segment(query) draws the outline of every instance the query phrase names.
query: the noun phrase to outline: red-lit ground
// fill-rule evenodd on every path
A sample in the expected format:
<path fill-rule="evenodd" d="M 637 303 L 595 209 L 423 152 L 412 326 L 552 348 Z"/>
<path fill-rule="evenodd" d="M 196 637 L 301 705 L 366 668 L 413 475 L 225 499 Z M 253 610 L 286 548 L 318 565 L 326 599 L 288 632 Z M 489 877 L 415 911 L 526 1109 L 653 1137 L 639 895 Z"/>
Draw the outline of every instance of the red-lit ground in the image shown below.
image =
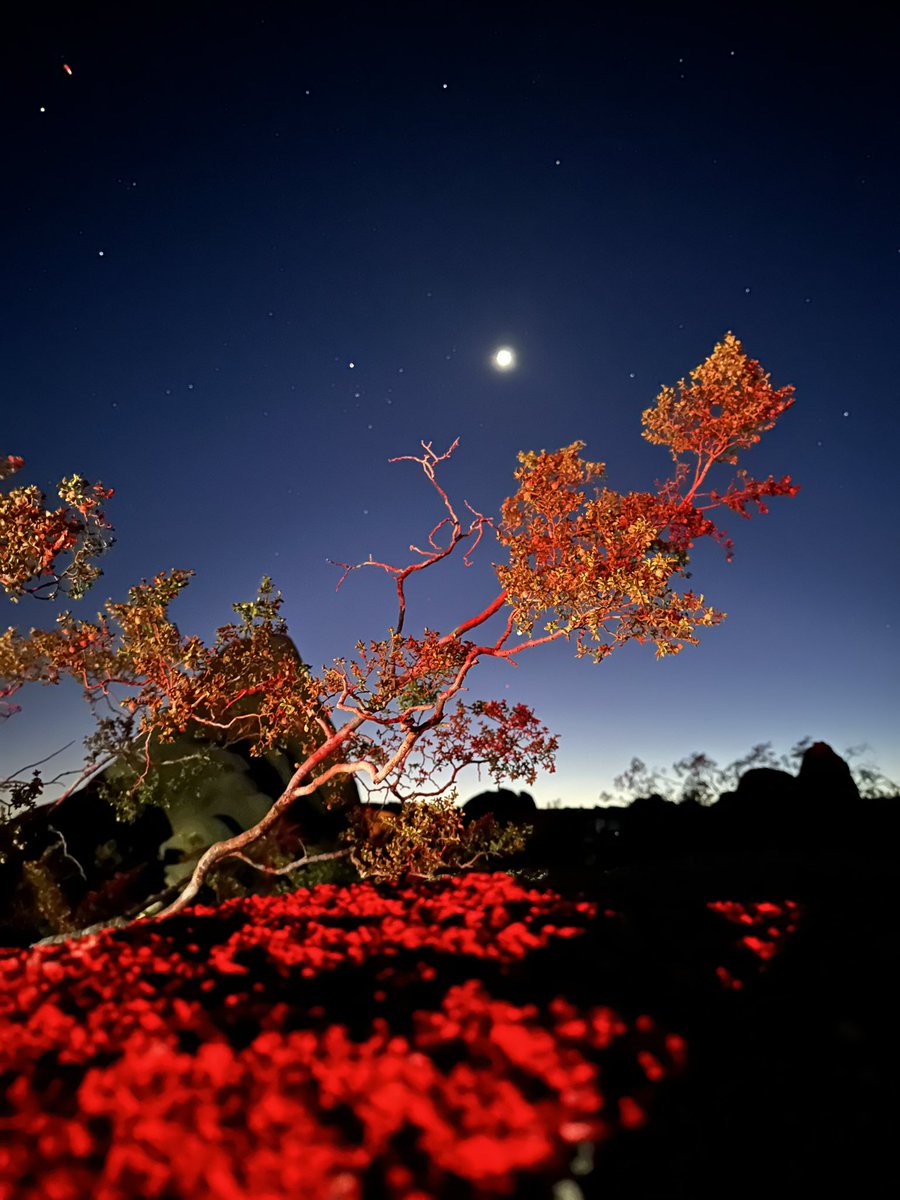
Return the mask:
<path fill-rule="evenodd" d="M 15 1200 L 284 1200 L 340 1200 L 627 1195 L 657 1195 L 714 1194 L 701 1172 L 694 1184 L 675 1163 L 667 1191 L 641 1190 L 667 1178 L 664 1163 L 655 1163 L 643 1185 L 629 1164 L 642 1145 L 658 1153 L 668 1129 L 698 1113 L 711 1028 L 721 1034 L 757 1010 L 733 1008 L 764 992 L 806 918 L 796 901 L 700 901 L 686 897 L 663 911 L 578 900 L 523 886 L 507 874 L 474 874 L 430 884 L 323 886 L 282 897 L 255 897 L 27 951 L 0 951 L 0 1195 Z"/>

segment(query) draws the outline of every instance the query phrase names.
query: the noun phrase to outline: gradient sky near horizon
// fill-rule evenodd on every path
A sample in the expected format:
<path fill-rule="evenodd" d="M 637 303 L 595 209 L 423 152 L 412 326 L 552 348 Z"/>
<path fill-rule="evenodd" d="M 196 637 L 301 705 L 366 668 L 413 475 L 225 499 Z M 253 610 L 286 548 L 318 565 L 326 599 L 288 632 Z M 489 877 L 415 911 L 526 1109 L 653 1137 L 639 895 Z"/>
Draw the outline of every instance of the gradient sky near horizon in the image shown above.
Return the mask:
<path fill-rule="evenodd" d="M 267 573 L 282 592 L 290 634 L 315 669 L 394 621 L 393 583 L 375 571 L 354 573 L 335 594 L 340 571 L 326 560 L 404 562 L 443 513 L 418 468 L 392 458 L 461 443 L 439 478 L 455 500 L 494 514 L 515 486 L 516 453 L 586 442 L 585 457 L 607 463 L 606 486 L 647 491 L 672 472 L 668 451 L 642 440 L 641 412 L 733 331 L 779 386 L 794 384 L 797 402 L 739 463 L 757 477 L 791 475 L 802 491 L 749 522 L 724 509 L 717 520 L 736 542 L 733 564 L 714 543 L 697 545 L 689 585 L 728 617 L 677 656 L 656 661 L 653 644 L 627 646 L 596 666 L 562 643 L 524 655 L 517 670 L 489 663 L 471 678 L 473 695 L 527 702 L 561 739 L 556 769 L 530 788 L 538 803 L 593 804 L 635 757 L 670 774 L 675 760 L 703 751 L 724 767 L 762 742 L 780 756 L 807 735 L 900 778 L 900 632 L 896 473 L 900 162 L 895 125 L 900 99 L 887 7 L 808 15 L 805 6 L 595 5 L 389 4 L 262 3 L 251 5 L 189 3 L 157 7 L 44 5 L 6 19 L 12 62 L 2 78 L 5 153 L 0 453 L 24 456 L 27 466 L 6 487 L 36 482 L 54 502 L 58 480 L 75 472 L 116 489 L 107 509 L 118 542 L 99 562 L 105 574 L 71 611 L 88 619 L 138 581 L 177 565 L 197 574 L 170 612 L 182 632 L 210 640 Z M 93 722 L 77 684 L 20 691 L 21 712 L 0 723 L 0 777 L 76 741 L 43 769 L 73 769 Z M 495 596 L 500 546 L 483 542 L 470 570 L 454 559 L 410 582 L 408 631 L 452 628 Z M 29 598 L 6 608 L 6 624 L 52 626 L 56 608 Z M 514 369 L 498 372 L 490 358 L 503 345 L 516 353 Z M 721 465 L 710 482 L 723 491 L 734 471 Z M 467 776 L 462 797 L 489 784 Z"/>

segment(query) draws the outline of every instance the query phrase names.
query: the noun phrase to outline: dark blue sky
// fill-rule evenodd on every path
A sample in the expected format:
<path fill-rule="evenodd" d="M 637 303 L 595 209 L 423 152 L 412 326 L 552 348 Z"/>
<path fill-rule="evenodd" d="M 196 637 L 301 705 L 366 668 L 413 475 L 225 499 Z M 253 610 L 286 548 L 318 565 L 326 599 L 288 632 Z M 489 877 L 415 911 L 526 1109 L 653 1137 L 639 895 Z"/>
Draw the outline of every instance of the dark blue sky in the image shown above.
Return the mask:
<path fill-rule="evenodd" d="M 791 474 L 802 490 L 749 522 L 725 510 L 718 521 L 736 541 L 732 565 L 713 543 L 697 546 L 690 585 L 729 617 L 676 657 L 656 661 L 653 645 L 630 644 L 597 667 L 561 643 L 524 656 L 517 671 L 490 663 L 472 677 L 473 694 L 527 702 L 561 738 L 556 774 L 541 776 L 532 790 L 539 802 L 592 803 L 635 756 L 660 769 L 697 750 L 725 765 L 767 740 L 780 755 L 806 734 L 839 750 L 868 743 L 867 759 L 900 778 L 896 455 L 900 431 L 896 361 L 900 259 L 897 72 L 885 5 L 838 17 L 811 6 L 550 5 L 389 4 L 183 4 L 149 8 L 142 25 L 126 5 L 42 5 L 6 28 L 13 60 L 4 78 L 2 451 L 27 459 L 15 483 L 37 482 L 53 499 L 59 478 L 75 472 L 117 489 L 107 509 L 119 541 L 100 563 L 106 574 L 72 611 L 87 618 L 142 578 L 176 565 L 198 573 L 170 613 L 182 632 L 210 640 L 267 572 L 284 594 L 290 633 L 315 669 L 394 621 L 391 580 L 360 571 L 336 595 L 333 559 L 404 561 L 442 513 L 416 466 L 387 458 L 461 442 L 441 478 L 456 499 L 493 513 L 512 490 L 517 451 L 587 442 L 585 456 L 606 462 L 608 487 L 647 490 L 671 473 L 669 452 L 641 439 L 641 410 L 704 359 L 729 329 L 798 402 L 740 463 L 756 476 Z M 53 763 L 73 767 L 93 721 L 76 685 L 20 692 L 23 711 L 0 725 L 0 774 L 80 739 Z M 495 596 L 500 546 L 484 543 L 470 571 L 454 560 L 410 584 L 408 631 L 451 628 Z M 7 623 L 52 625 L 55 609 L 28 599 L 6 607 Z M 489 360 L 500 344 L 516 349 L 517 369 L 499 374 Z M 711 483 L 722 491 L 734 472 L 724 465 Z"/>

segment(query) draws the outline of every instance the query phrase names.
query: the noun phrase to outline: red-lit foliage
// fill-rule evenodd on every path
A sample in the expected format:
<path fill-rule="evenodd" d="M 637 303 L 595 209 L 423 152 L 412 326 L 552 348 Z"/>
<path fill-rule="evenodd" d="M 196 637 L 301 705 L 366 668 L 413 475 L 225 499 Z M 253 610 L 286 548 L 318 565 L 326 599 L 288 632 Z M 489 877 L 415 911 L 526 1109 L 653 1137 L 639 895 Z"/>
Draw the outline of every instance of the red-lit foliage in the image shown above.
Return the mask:
<path fill-rule="evenodd" d="M 645 1123 L 657 1084 L 685 1063 L 685 1039 L 661 1030 L 646 1012 L 630 1023 L 609 1007 L 576 1005 L 560 994 L 547 1003 L 515 1003 L 491 995 L 490 986 L 472 976 L 442 987 L 443 971 L 478 970 L 477 961 L 513 965 L 557 940 L 577 937 L 597 917 L 596 906 L 522 888 L 507 875 L 471 875 L 410 890 L 322 886 L 285 897 L 239 900 L 155 923 L 0 957 L 0 1076 L 6 1084 L 0 1115 L 0 1193 L 27 1200 L 132 1200 L 133 1196 L 199 1200 L 280 1200 L 301 1196 L 362 1199 L 372 1193 L 408 1200 L 444 1195 L 474 1199 L 516 1195 L 518 1179 L 560 1179 L 577 1143 L 597 1142 Z M 352 1023 L 329 1020 L 319 988 L 349 963 L 357 982 Z M 411 1008 L 404 996 L 430 976 L 434 984 Z"/>
<path fill-rule="evenodd" d="M 730 332 L 685 384 L 663 389 L 643 417 L 646 439 L 670 447 L 677 473 L 654 494 L 594 488 L 605 466 L 579 458 L 580 441 L 554 452 L 520 452 L 516 492 L 503 503 L 499 523 L 470 507 L 462 518 L 435 475 L 458 444 L 439 454 L 423 441 L 422 455 L 397 458 L 417 464 L 436 493 L 445 514 L 405 566 L 373 561 L 344 565 L 344 574 L 365 568 L 380 569 L 393 579 L 399 605 L 396 624 L 384 640 L 357 643 L 355 660 L 339 659 L 318 678 L 273 645 L 285 626 L 266 578 L 254 603 L 235 605 L 243 624 L 222 627 L 211 649 L 195 637 L 184 639 L 168 616 L 168 605 L 187 584 L 191 572 L 176 569 L 130 590 L 130 603 L 106 606 L 123 633 L 114 636 L 104 615 L 96 625 L 62 614 L 59 630 L 0 635 L 0 682 L 30 679 L 54 683 L 65 673 L 82 681 L 88 699 L 107 697 L 115 684 L 136 692 L 119 703 L 131 716 L 100 730 L 103 750 L 121 753 L 134 716 L 141 714 L 139 738 L 170 740 L 192 723 L 233 740 L 250 739 L 253 755 L 314 728 L 322 734 L 265 816 L 248 830 L 213 845 L 202 855 L 188 884 L 165 912 L 176 912 L 195 900 L 215 864 L 230 856 L 280 874 L 310 860 L 274 866 L 251 861 L 244 852 L 264 839 L 296 802 L 340 775 L 354 776 L 373 794 L 421 802 L 424 819 L 395 825 L 399 843 L 361 848 L 353 859 L 362 874 L 392 879 L 410 873 L 426 878 L 472 863 L 480 854 L 521 849 L 521 834 L 472 825 L 465 838 L 440 806 L 426 807 L 436 797 L 454 797 L 457 775 L 468 765 L 486 766 L 495 781 L 522 779 L 532 784 L 539 769 L 552 771 L 558 740 L 522 705 L 463 701 L 470 671 L 486 657 L 513 663 L 523 651 L 562 638 L 576 640 L 577 654 L 599 661 L 628 640 L 654 641 L 658 658 L 697 643 L 695 628 L 718 624 L 726 615 L 703 603 L 703 596 L 672 589 L 672 577 L 684 574 L 695 539 L 707 536 L 732 547 L 705 512 L 721 503 L 746 516 L 749 501 L 765 512 L 762 497 L 797 494 L 789 479 L 742 480 L 723 494 L 699 491 L 714 463 L 737 463 L 736 450 L 752 446 L 793 402 L 793 388 L 772 389 L 766 374 Z M 443 635 L 426 627 L 421 637 L 405 634 L 406 580 L 465 546 L 464 563 L 490 529 L 508 555 L 508 564 L 494 564 L 501 590 L 483 609 Z M 21 488 L 2 498 L 7 535 L 0 539 L 0 585 L 19 592 L 32 572 L 54 572 L 53 554 L 72 548 L 76 534 L 68 525 L 34 549 L 18 509 L 38 517 L 38 497 Z M 92 499 L 76 477 L 62 494 L 90 521 L 102 489 Z M 486 635 L 487 622 L 503 611 L 503 628 Z M 679 458 L 685 452 L 696 457 L 693 474 Z M 63 517 L 43 514 L 54 530 Z"/>
<path fill-rule="evenodd" d="M 25 593 L 44 599 L 53 598 L 64 581 L 72 598 L 80 598 L 102 572 L 87 561 L 107 548 L 112 540 L 106 532 L 111 529 L 99 505 L 115 493 L 98 483 L 92 486 L 78 475 L 61 480 L 58 492 L 64 506 L 52 511 L 44 509 L 44 494 L 35 486 L 20 487 L 0 496 L 0 584 L 14 602 Z M 0 482 L 24 467 L 24 458 L 9 455 L 0 461 Z M 66 553 L 72 553 L 72 563 L 58 574 L 54 560 Z M 50 596 L 40 595 L 50 587 Z"/>
<path fill-rule="evenodd" d="M 707 906 L 710 910 L 724 916 L 727 921 L 741 927 L 742 933 L 740 944 L 764 965 L 783 950 L 786 938 L 795 932 L 803 915 L 803 908 L 797 901 L 785 900 L 780 904 L 769 902 L 753 902 L 719 901 L 709 902 Z M 733 990 L 741 990 L 745 982 L 724 966 L 717 966 L 716 973 L 723 987 Z"/>

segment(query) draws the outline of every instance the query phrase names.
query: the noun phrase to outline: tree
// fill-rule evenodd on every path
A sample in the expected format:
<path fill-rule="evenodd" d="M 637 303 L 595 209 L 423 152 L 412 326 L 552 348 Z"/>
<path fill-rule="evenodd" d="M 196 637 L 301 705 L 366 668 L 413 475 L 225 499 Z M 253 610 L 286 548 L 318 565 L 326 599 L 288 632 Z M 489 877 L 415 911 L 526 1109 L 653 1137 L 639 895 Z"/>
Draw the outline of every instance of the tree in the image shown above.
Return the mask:
<path fill-rule="evenodd" d="M 112 529 L 99 506 L 115 493 L 99 484 L 91 485 L 77 474 L 61 479 L 57 492 L 64 505 L 52 511 L 44 508 L 45 494 L 34 485 L 14 488 L 0 497 L 0 584 L 14 604 L 25 594 L 44 601 L 55 599 L 60 591 L 76 599 L 81 598 L 103 572 L 89 560 L 106 552 L 114 543 Z M 33 677 L 28 666 L 14 659 L 7 663 L 0 643 L 0 718 L 7 718 L 21 707 L 6 700 Z M 37 770 L 31 781 L 6 780 L 0 786 L 11 792 L 10 808 L 32 808 L 44 785 Z M 9 478 L 25 466 L 22 457 L 10 455 L 0 461 L 0 482 Z M 70 553 L 72 561 L 60 571 L 56 559 Z"/>
<path fill-rule="evenodd" d="M 90 485 L 80 476 L 74 475 L 61 480 L 57 491 L 64 506 L 52 511 L 43 509 L 45 495 L 34 485 L 15 488 L 0 497 L 0 582 L 14 604 L 26 592 L 40 599 L 53 599 L 61 588 L 75 599 L 79 599 L 103 572 L 88 560 L 106 551 L 114 542 L 109 525 L 98 505 L 115 494 L 100 484 Z M 24 466 L 24 459 L 10 455 L 0 461 L 0 481 L 9 478 Z M 72 561 L 62 572 L 57 570 L 55 559 L 65 553 L 72 553 Z M 40 594 L 51 588 L 49 596 Z"/>
<path fill-rule="evenodd" d="M 0 641 L 0 678 L 57 680 L 62 672 L 81 678 L 91 702 L 119 684 L 137 691 L 119 704 L 140 719 L 139 736 L 171 738 L 191 721 L 237 736 L 255 735 L 254 753 L 261 753 L 300 725 L 320 721 L 325 740 L 302 762 L 268 813 L 253 827 L 206 850 L 183 892 L 164 912 L 176 912 L 194 899 L 215 863 L 244 854 L 271 830 L 297 798 L 314 792 L 337 773 L 356 775 L 372 794 L 400 798 L 402 811 L 373 830 L 367 817 L 350 834 L 350 850 L 363 873 L 391 877 L 402 871 L 426 877 L 463 864 L 499 845 L 489 824 L 472 823 L 465 841 L 460 820 L 451 810 L 458 773 L 469 764 L 485 765 L 493 778 L 534 781 L 538 768 L 552 770 L 557 741 L 525 705 L 463 700 L 470 671 L 485 657 L 511 661 L 542 644 L 575 637 L 577 656 L 600 660 L 629 639 L 654 641 L 658 658 L 697 643 L 695 628 L 718 624 L 726 615 L 704 604 L 702 595 L 672 591 L 671 577 L 684 574 L 696 538 L 710 536 L 732 557 L 732 544 L 705 513 L 721 503 L 746 517 L 749 502 L 765 513 L 764 497 L 798 493 L 788 477 L 757 481 L 743 471 L 724 494 L 699 492 L 713 463 L 737 463 L 737 450 L 750 447 L 793 402 L 793 387 L 772 390 L 768 376 L 729 332 L 708 359 L 643 413 L 644 438 L 670 447 L 677 473 L 652 493 L 588 489 L 603 476 L 605 465 L 580 459 L 581 441 L 554 452 L 520 452 L 516 493 L 503 503 L 499 523 L 469 506 L 464 520 L 436 476 L 459 442 L 440 454 L 422 441 L 422 453 L 390 460 L 416 463 L 439 498 L 444 514 L 404 566 L 372 561 L 344 566 L 338 589 L 352 571 L 380 569 L 393 578 L 398 604 L 397 623 L 381 641 L 357 642 L 355 658 L 338 659 L 318 676 L 266 651 L 284 625 L 267 579 L 255 603 L 234 606 L 243 623 L 223 627 L 209 650 L 196 638 L 183 639 L 168 618 L 168 607 L 192 572 L 173 570 L 130 590 L 130 602 L 106 607 L 123 632 L 115 636 L 102 613 L 96 626 L 62 613 L 57 631 L 7 632 Z M 465 564 L 490 529 L 508 555 L 507 564 L 494 564 L 501 590 L 482 609 L 445 634 L 426 628 L 421 638 L 406 634 L 406 580 L 464 548 Z M 690 466 L 679 457 L 687 452 L 696 459 L 689 485 Z M 486 633 L 495 616 L 500 627 Z"/>

